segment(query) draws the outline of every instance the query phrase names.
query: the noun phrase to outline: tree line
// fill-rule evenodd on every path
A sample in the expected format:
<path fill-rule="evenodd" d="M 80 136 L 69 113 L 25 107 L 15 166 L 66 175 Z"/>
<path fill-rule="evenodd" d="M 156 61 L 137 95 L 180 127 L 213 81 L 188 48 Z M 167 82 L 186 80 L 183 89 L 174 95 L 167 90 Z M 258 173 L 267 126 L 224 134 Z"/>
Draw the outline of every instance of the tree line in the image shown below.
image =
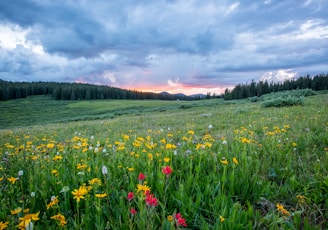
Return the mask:
<path fill-rule="evenodd" d="M 295 79 L 287 80 L 283 82 L 279 82 L 275 83 L 273 82 L 263 81 L 255 82 L 254 80 L 249 84 L 239 84 L 235 86 L 232 90 L 226 89 L 224 95 L 224 100 L 240 99 L 257 96 L 258 97 L 262 95 L 274 92 L 290 90 L 299 89 L 311 89 L 315 91 L 328 90 L 328 74 L 320 74 L 310 77 L 309 75 Z"/>
<path fill-rule="evenodd" d="M 25 98 L 28 96 L 39 95 L 47 95 L 51 96 L 54 100 L 82 100 L 105 99 L 133 99 L 140 100 L 147 99 L 170 100 L 194 100 L 194 97 L 186 96 L 182 94 L 176 95 L 166 93 L 162 93 L 142 92 L 134 90 L 127 90 L 109 86 L 101 86 L 89 84 L 71 83 L 43 82 L 16 82 L 4 81 L 0 79 L 0 101 L 8 100 L 12 99 Z"/>

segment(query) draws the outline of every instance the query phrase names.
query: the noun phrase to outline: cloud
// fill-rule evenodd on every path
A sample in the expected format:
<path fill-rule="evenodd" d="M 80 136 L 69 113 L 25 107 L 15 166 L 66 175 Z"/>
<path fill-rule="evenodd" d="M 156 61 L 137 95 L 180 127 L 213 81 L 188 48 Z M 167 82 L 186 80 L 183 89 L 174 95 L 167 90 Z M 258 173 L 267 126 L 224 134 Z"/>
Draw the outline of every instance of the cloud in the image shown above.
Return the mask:
<path fill-rule="evenodd" d="M 259 79 L 269 73 L 291 73 L 306 74 L 307 70 L 312 73 L 321 73 L 327 71 L 328 41 L 328 18 L 325 11 L 328 5 L 326 0 L 288 1 L 220 1 L 182 0 L 134 1 L 130 0 L 122 2 L 118 1 L 109 2 L 97 0 L 92 2 L 83 0 L 73 2 L 61 0 L 56 1 L 14 0 L 0 2 L 0 78 L 8 80 L 20 80 L 80 81 L 99 84 L 105 84 L 125 88 L 145 88 L 154 89 L 160 87 L 179 90 L 190 88 L 219 89 L 243 82 Z"/>

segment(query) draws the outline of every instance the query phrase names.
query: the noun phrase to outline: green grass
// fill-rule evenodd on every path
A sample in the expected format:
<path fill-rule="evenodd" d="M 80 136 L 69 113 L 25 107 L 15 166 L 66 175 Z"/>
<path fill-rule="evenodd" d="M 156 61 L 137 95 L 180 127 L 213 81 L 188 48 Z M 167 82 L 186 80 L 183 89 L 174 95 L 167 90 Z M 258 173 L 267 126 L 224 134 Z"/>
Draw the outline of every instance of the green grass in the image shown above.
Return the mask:
<path fill-rule="evenodd" d="M 44 124 L 64 122 L 85 120 L 110 119 L 123 114 L 132 114 L 137 115 L 146 112 L 162 112 L 168 110 L 174 110 L 181 109 L 204 106 L 215 105 L 224 103 L 222 99 L 209 100 L 205 101 L 172 101 L 150 100 L 101 100 L 79 101 L 71 101 L 51 100 L 51 98 L 47 96 L 32 96 L 27 98 L 0 102 L 0 129 L 17 127 L 21 127 L 40 124 Z"/>
<path fill-rule="evenodd" d="M 3 103 L 1 109 L 7 106 L 6 117 L 13 117 L 26 108 L 25 122 L 13 123 L 7 126 L 3 123 L 0 132 L 0 226 L 7 222 L 8 229 L 16 229 L 24 217 L 29 221 L 28 216 L 34 214 L 34 229 L 177 229 L 175 214 L 180 213 L 190 229 L 328 229 L 328 196 L 328 94 L 305 97 L 303 106 L 262 108 L 260 104 L 244 101 L 230 101 L 214 100 L 190 102 L 135 101 L 82 101 L 78 102 L 50 101 L 41 97 Z M 146 183 L 159 204 L 154 207 L 146 205 L 146 195 L 141 191 L 137 192 L 137 185 Z M 90 119 L 101 115 L 118 113 L 110 119 L 82 120 L 83 115 Z M 44 118 L 43 122 L 32 122 L 32 115 L 38 117 L 35 107 L 39 107 L 39 116 Z M 78 203 L 74 194 L 79 189 L 86 194 Z M 163 166 L 170 166 L 174 171 L 166 177 L 162 171 Z M 63 226 L 55 218 L 58 213 L 64 216 Z M 145 181 L 138 181 L 139 172 L 146 175 Z M 128 192 L 133 192 L 134 198 L 129 202 Z M 103 165 L 108 169 L 108 174 L 102 174 Z M 134 215 L 130 214 L 131 207 L 138 212 Z M 104 194 L 105 198 L 97 198 L 95 194 Z M 46 108 L 49 112 L 48 117 L 42 113 Z M 95 177 L 101 184 L 91 182 Z M 51 203 L 52 195 L 58 198 Z M 19 179 L 12 184 L 13 178 Z M 19 207 L 17 213 L 12 212 Z"/>

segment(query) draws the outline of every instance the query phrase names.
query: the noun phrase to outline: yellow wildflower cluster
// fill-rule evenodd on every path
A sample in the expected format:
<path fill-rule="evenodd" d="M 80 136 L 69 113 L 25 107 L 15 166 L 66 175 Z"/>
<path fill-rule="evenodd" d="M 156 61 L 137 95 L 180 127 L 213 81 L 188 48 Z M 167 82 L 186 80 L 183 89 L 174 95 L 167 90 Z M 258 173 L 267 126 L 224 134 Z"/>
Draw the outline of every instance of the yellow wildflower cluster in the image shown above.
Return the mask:
<path fill-rule="evenodd" d="M 283 205 L 279 203 L 278 204 L 277 202 L 276 207 L 279 213 L 283 215 L 285 217 L 291 216 L 290 215 L 289 211 L 285 209 Z"/>
<path fill-rule="evenodd" d="M 24 215 L 24 217 L 19 218 L 20 222 L 18 226 L 17 225 L 18 229 L 24 230 L 28 228 L 26 227 L 30 225 L 29 224 L 33 221 L 35 221 L 39 220 L 39 213 L 41 212 L 39 212 L 35 214 L 28 214 Z"/>
<path fill-rule="evenodd" d="M 64 215 L 63 215 L 59 213 L 58 214 L 51 217 L 49 218 L 52 219 L 59 221 L 59 225 L 61 226 L 65 226 L 67 223 L 67 222 Z"/>
<path fill-rule="evenodd" d="M 57 197 L 52 197 L 52 198 L 49 204 L 47 204 L 47 209 L 49 209 L 55 205 L 59 203 L 58 197 L 56 196 Z"/>

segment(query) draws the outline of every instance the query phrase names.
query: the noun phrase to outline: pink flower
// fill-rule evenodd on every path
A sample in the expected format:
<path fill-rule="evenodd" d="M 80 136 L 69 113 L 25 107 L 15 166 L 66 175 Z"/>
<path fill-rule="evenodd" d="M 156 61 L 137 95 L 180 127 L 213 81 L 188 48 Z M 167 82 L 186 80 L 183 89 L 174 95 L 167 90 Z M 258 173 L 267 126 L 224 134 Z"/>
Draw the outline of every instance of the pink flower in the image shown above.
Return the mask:
<path fill-rule="evenodd" d="M 166 175 L 168 175 L 166 176 L 170 175 L 173 171 L 170 166 L 166 166 L 162 168 L 162 172 Z"/>
<path fill-rule="evenodd" d="M 134 193 L 133 192 L 129 192 L 127 197 L 130 202 L 134 197 Z"/>
<path fill-rule="evenodd" d="M 175 216 L 176 224 L 177 227 L 182 226 L 187 227 L 187 224 L 185 218 L 182 218 L 182 215 L 179 213 L 178 212 Z"/>
<path fill-rule="evenodd" d="M 138 212 L 133 208 L 131 208 L 130 211 L 131 214 L 134 215 Z"/>
<path fill-rule="evenodd" d="M 146 178 L 144 174 L 142 173 L 140 173 L 138 177 L 138 180 L 141 181 L 145 179 Z"/>
<path fill-rule="evenodd" d="M 155 198 L 153 194 L 150 194 L 146 196 L 146 200 L 145 200 L 147 205 L 149 206 L 153 206 L 154 207 L 158 205 L 158 202 L 156 196 Z"/>

